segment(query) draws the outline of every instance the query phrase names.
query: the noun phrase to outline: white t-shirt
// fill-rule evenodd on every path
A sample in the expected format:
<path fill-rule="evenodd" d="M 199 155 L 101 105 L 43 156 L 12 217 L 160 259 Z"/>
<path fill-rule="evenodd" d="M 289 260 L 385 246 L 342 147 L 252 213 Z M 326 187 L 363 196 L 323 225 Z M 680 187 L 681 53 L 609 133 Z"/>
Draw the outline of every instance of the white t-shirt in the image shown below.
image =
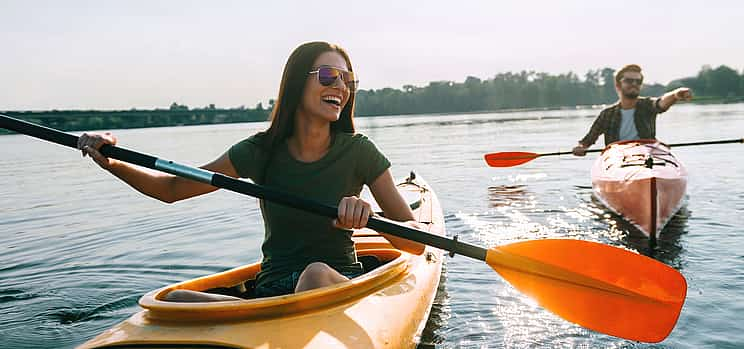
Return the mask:
<path fill-rule="evenodd" d="M 634 121 L 634 116 L 635 108 L 631 109 L 621 109 L 621 123 L 619 131 L 618 141 L 627 140 L 639 139 L 639 135 Z"/>

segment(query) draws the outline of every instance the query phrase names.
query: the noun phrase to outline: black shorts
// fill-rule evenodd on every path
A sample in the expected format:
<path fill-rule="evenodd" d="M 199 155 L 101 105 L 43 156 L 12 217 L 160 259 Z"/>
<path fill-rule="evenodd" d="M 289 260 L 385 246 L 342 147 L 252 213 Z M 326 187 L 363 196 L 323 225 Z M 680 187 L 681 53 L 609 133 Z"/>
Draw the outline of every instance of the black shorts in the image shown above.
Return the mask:
<path fill-rule="evenodd" d="M 255 286 L 254 296 L 257 298 L 277 296 L 294 293 L 302 271 L 295 271 L 279 279 L 269 282 L 263 282 Z M 339 267 L 332 267 L 337 271 L 344 276 L 351 279 L 361 275 L 364 273 L 364 269 L 361 263 L 358 262 L 347 266 Z"/>

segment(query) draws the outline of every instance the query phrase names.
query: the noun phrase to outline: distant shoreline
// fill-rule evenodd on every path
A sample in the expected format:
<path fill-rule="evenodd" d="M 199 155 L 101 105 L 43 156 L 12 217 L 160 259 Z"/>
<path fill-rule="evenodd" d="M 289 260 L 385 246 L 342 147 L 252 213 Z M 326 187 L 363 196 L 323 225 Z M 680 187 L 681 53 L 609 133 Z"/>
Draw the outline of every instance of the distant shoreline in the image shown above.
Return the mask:
<path fill-rule="evenodd" d="M 87 110 L 83 111 L 70 110 L 62 111 L 18 111 L 0 112 L 1 114 L 61 130 L 69 131 L 108 130 L 207 125 L 260 122 L 268 121 L 268 110 L 263 113 L 253 111 L 249 114 L 244 110 L 225 110 L 217 109 L 206 111 L 200 110 L 170 112 L 167 110 L 108 111 Z M 423 116 L 428 115 L 434 116 L 443 115 L 467 115 L 558 110 L 584 110 L 600 108 L 604 105 L 587 105 L 581 106 L 514 108 L 505 109 L 455 112 L 398 114 L 382 115 L 356 116 L 357 119 L 362 118 Z M 0 135 L 11 134 L 15 133 L 4 129 L 0 129 Z"/>
<path fill-rule="evenodd" d="M 222 124 L 258 122 L 268 121 L 269 110 L 249 109 L 206 109 L 184 110 L 167 110 L 163 109 L 147 110 L 107 111 L 88 110 L 40 111 L 9 111 L 0 113 L 9 116 L 50 127 L 66 131 L 78 131 L 112 129 L 127 129 Z M 605 104 L 569 106 L 513 108 L 493 110 L 480 110 L 456 112 L 422 113 L 358 116 L 356 118 L 389 117 L 399 117 L 423 115 L 471 115 L 494 113 L 505 113 L 562 110 L 586 110 L 597 109 L 607 106 Z M 744 97 L 697 97 L 690 104 L 732 104 L 744 102 Z M 0 135 L 15 133 L 0 128 Z"/>

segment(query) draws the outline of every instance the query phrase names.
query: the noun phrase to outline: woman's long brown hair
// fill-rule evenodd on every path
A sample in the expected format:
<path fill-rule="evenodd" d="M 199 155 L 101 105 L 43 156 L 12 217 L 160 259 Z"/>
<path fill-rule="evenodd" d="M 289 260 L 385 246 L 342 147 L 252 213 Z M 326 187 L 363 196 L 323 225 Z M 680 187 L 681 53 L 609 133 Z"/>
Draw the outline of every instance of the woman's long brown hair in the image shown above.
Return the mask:
<path fill-rule="evenodd" d="M 313 65 L 315 61 L 322 53 L 330 51 L 338 52 L 345 59 L 349 72 L 353 70 L 348 54 L 341 47 L 325 42 L 310 42 L 301 45 L 292 52 L 285 66 L 280 86 L 279 93 L 270 116 L 271 124 L 266 133 L 266 140 L 264 145 L 271 152 L 282 142 L 291 136 L 294 131 L 294 118 L 304 93 L 304 88 L 308 77 L 308 73 L 315 68 Z M 353 115 L 354 111 L 355 94 L 351 93 L 348 101 L 341 113 L 339 119 L 331 123 L 331 132 L 343 132 L 354 133 Z"/>

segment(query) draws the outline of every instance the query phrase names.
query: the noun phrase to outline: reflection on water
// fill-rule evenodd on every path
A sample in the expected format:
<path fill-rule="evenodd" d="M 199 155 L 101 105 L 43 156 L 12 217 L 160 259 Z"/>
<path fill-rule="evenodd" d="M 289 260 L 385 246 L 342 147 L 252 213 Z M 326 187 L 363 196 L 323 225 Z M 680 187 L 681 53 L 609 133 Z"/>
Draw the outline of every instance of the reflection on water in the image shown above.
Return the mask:
<path fill-rule="evenodd" d="M 445 338 L 440 334 L 440 330 L 447 325 L 447 321 L 451 316 L 449 304 L 450 298 L 447 291 L 447 258 L 445 254 L 442 272 L 437 291 L 428 320 L 422 333 L 418 349 L 427 349 L 434 348 L 445 341 Z"/>
<path fill-rule="evenodd" d="M 509 206 L 512 206 L 520 202 L 524 202 L 532 199 L 530 193 L 526 189 L 526 185 L 521 185 L 501 185 L 488 187 L 489 206 L 493 208 Z"/>
<path fill-rule="evenodd" d="M 657 247 L 647 255 L 665 263 L 682 272 L 686 263 L 684 256 L 685 250 L 682 243 L 682 236 L 688 233 L 688 221 L 691 215 L 691 211 L 689 210 L 687 205 L 684 205 L 672 218 L 663 229 L 660 236 L 657 240 Z"/>
<path fill-rule="evenodd" d="M 412 122 L 386 123 L 380 123 L 372 121 L 368 124 L 373 128 L 401 128 L 410 127 L 433 126 L 442 126 L 477 125 L 498 124 L 515 122 L 536 121 L 548 121 L 553 120 L 566 119 L 568 116 L 533 116 L 505 117 L 498 114 L 487 114 L 490 116 L 483 118 L 478 118 L 474 115 L 470 118 L 457 118 L 446 121 L 446 117 L 441 119 L 437 118 L 427 121 L 416 120 Z M 589 115 L 584 117 L 594 117 L 594 115 Z M 419 118 L 422 116 L 416 116 L 412 118 Z M 512 114 L 504 114 L 507 115 L 514 115 Z"/>
<path fill-rule="evenodd" d="M 680 239 L 682 235 L 687 233 L 688 229 L 687 223 L 691 213 L 686 204 L 682 206 L 678 212 L 673 216 L 662 230 L 657 240 L 656 246 L 651 247 L 649 239 L 634 226 L 622 217 L 605 208 L 603 204 L 592 195 L 592 203 L 601 214 L 595 215 L 595 219 L 606 224 L 612 228 L 610 229 L 617 232 L 619 237 L 618 241 L 627 247 L 649 257 L 656 259 L 681 271 L 683 264 L 680 255 L 684 250 L 681 244 Z"/>
<path fill-rule="evenodd" d="M 682 256 L 684 249 L 681 242 L 682 235 L 688 233 L 688 228 L 687 223 L 690 216 L 690 212 L 685 205 L 674 215 L 660 233 L 656 246 L 651 248 L 648 243 L 648 239 L 634 231 L 634 227 L 627 227 L 628 223 L 621 223 L 624 230 L 628 231 L 626 243 L 634 249 L 645 255 L 658 260 L 673 267 L 678 270 L 682 271 L 684 264 Z M 621 218 L 619 221 L 624 222 Z"/>

